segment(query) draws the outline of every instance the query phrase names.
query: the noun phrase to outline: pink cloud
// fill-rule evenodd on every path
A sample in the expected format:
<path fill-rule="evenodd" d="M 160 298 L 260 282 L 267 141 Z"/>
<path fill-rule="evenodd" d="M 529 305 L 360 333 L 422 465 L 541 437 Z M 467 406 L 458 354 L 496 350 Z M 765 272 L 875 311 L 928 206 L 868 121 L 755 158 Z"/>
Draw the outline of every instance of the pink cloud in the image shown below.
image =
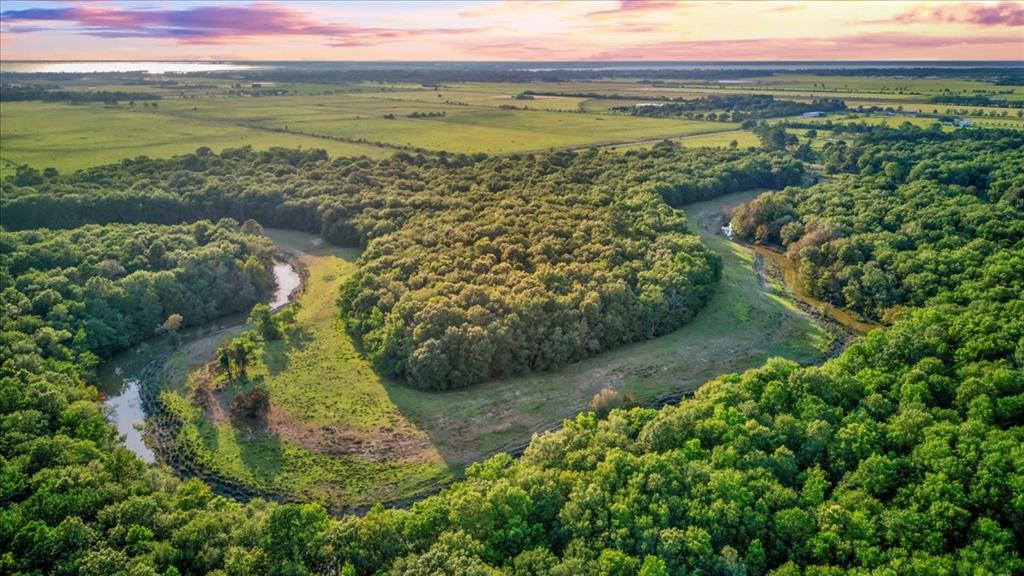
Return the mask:
<path fill-rule="evenodd" d="M 586 15 L 589 17 L 599 17 L 642 12 L 675 9 L 679 8 L 682 4 L 678 2 L 659 0 L 620 0 L 619 5 L 615 8 L 591 12 Z"/>
<path fill-rule="evenodd" d="M 801 11 L 806 9 L 808 7 L 805 5 L 785 5 L 781 6 L 767 10 L 767 12 L 775 12 L 779 13 Z"/>
<path fill-rule="evenodd" d="M 912 8 L 899 14 L 887 21 L 867 21 L 871 23 L 889 22 L 906 23 L 962 23 L 988 27 L 995 26 L 1024 26 L 1024 4 L 1016 2 L 1007 2 L 993 4 L 959 3 L 929 8 L 920 7 Z"/>
<path fill-rule="evenodd" d="M 894 32 L 853 35 L 829 38 L 763 38 L 755 39 L 672 41 L 612 48 L 599 51 L 588 57 L 593 60 L 643 60 L 655 55 L 664 60 L 806 60 L 923 59 L 950 58 L 956 56 L 975 58 L 984 50 L 990 51 L 995 47 L 1017 47 L 1016 53 L 1007 53 L 1006 58 L 1017 59 L 1024 57 L 1019 34 L 983 34 L 971 36 L 928 36 Z"/>
<path fill-rule="evenodd" d="M 435 34 L 458 34 L 475 30 L 470 28 L 371 28 L 344 24 L 324 23 L 313 20 L 303 13 L 288 6 L 265 3 L 245 5 L 203 6 L 181 9 L 150 10 L 92 6 L 77 6 L 61 8 L 34 8 L 0 12 L 6 32 L 17 33 L 45 31 L 44 23 L 75 24 L 79 34 L 109 38 L 129 38 L 134 37 L 171 39 L 183 44 L 213 44 L 263 36 L 315 36 L 333 39 L 331 46 L 362 45 L 411 37 Z"/>

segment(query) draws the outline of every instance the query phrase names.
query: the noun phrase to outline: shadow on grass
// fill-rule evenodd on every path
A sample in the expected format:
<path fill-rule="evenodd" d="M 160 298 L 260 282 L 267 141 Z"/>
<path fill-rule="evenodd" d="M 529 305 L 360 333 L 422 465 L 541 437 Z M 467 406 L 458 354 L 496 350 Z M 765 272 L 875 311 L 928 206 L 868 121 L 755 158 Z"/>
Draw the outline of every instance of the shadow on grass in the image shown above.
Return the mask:
<path fill-rule="evenodd" d="M 268 432 L 268 426 L 265 412 L 269 412 L 269 408 L 261 414 L 240 414 L 233 410 L 230 418 L 236 444 L 239 448 L 240 459 L 245 468 L 256 478 L 261 482 L 270 483 L 277 477 L 284 465 L 283 443 L 277 434 Z"/>
<path fill-rule="evenodd" d="M 312 340 L 312 333 L 303 327 L 292 331 L 282 339 L 267 343 L 263 347 L 262 361 L 271 375 L 276 375 L 288 369 L 288 357 L 291 352 L 305 348 Z"/>
<path fill-rule="evenodd" d="M 404 417 L 427 435 L 434 447 L 449 466 L 460 467 L 499 451 L 520 452 L 533 433 L 560 428 L 564 420 L 586 409 L 591 398 L 605 387 L 636 394 L 642 405 L 655 406 L 672 403 L 714 377 L 759 366 L 772 356 L 781 356 L 803 363 L 819 363 L 824 357 L 818 345 L 826 333 L 787 300 L 787 295 L 763 284 L 754 268 L 755 254 L 749 249 L 729 241 L 717 234 L 724 217 L 722 213 L 735 204 L 756 196 L 756 190 L 687 206 L 687 215 L 705 245 L 723 259 L 723 276 L 710 300 L 690 322 L 665 336 L 616 348 L 555 371 L 529 374 L 478 384 L 464 389 L 439 392 L 421 392 L 394 381 L 383 382 L 390 399 Z"/>
<path fill-rule="evenodd" d="M 282 442 L 278 434 L 267 434 L 263 423 L 235 425 L 235 436 L 240 449 L 240 457 L 243 464 L 249 472 L 261 482 L 272 483 L 281 471 L 284 465 L 284 451 Z"/>

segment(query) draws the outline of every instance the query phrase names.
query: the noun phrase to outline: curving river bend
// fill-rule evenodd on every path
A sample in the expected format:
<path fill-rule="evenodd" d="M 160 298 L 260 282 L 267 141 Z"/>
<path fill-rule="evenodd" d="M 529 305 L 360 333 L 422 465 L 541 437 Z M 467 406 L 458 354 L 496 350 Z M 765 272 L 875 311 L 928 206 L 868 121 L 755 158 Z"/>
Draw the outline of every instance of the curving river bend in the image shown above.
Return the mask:
<path fill-rule="evenodd" d="M 98 374 L 98 386 L 106 399 L 104 404 L 111 422 L 125 439 L 125 445 L 147 463 L 153 463 L 156 459 L 154 452 L 145 444 L 140 428 L 146 417 L 140 394 L 138 375 L 143 367 L 155 358 L 160 351 L 170 349 L 171 344 L 166 337 L 157 337 L 116 355 L 100 367 Z M 288 304 L 302 280 L 300 275 L 290 263 L 279 261 L 274 264 L 275 291 L 268 305 L 275 310 Z M 180 332 L 181 340 L 185 342 L 208 333 L 243 325 L 247 317 L 246 313 L 236 313 L 218 319 L 205 325 L 185 329 Z"/>
<path fill-rule="evenodd" d="M 641 370 L 634 383 L 642 391 L 648 384 L 663 392 L 663 381 L 671 372 L 674 392 L 669 396 L 653 398 L 652 406 L 676 400 L 719 373 L 735 371 L 758 364 L 771 355 L 782 355 L 801 362 L 820 362 L 839 351 L 856 336 L 873 327 L 850 322 L 843 314 L 799 290 L 792 271 L 786 269 L 785 256 L 761 248 L 731 241 L 722 234 L 721 227 L 727 220 L 726 215 L 737 205 L 756 196 L 759 191 L 744 191 L 683 207 L 692 229 L 710 249 L 721 255 L 726 269 L 718 295 L 693 324 L 672 335 L 571 366 L 558 373 L 535 374 L 524 378 L 554 380 L 565 386 L 581 378 L 588 381 L 598 378 L 609 380 Z M 181 331 L 178 344 L 166 338 L 152 339 L 111 359 L 100 368 L 100 387 L 106 395 L 111 420 L 126 439 L 126 446 L 148 463 L 156 461 L 156 455 L 145 443 L 140 429 L 146 417 L 138 384 L 149 366 L 162 355 L 166 358 L 179 347 L 222 331 L 241 328 L 246 319 L 244 313 L 220 318 L 209 324 Z M 807 339 L 816 337 L 793 318 L 820 325 L 823 318 L 843 325 L 850 335 L 835 344 L 828 355 L 816 350 Z M 778 296 L 758 275 L 759 259 L 776 262 L 785 274 L 780 274 L 780 287 L 793 300 L 815 314 L 780 309 L 771 305 Z M 731 329 L 705 325 L 719 321 L 737 324 L 731 308 L 742 307 L 739 312 L 749 315 L 748 304 L 762 304 L 752 309 L 759 315 L 775 310 L 784 316 L 771 321 L 779 330 L 751 334 L 751 328 L 766 328 L 757 324 L 736 325 Z M 278 262 L 274 269 L 277 288 L 269 304 L 276 309 L 287 303 L 303 280 L 290 264 Z M 267 229 L 267 233 L 282 250 L 300 254 L 316 249 L 322 241 L 312 234 Z M 530 422 L 533 431 L 558 427 L 565 415 L 560 413 L 550 422 Z M 742 360 L 700 356 L 710 354 L 709 347 L 718 347 L 723 354 L 740 354 Z M 499 450 L 515 452 L 523 444 L 518 437 L 512 443 L 499 446 Z M 500 387 L 508 382 L 493 382 L 483 386 Z M 683 361 L 696 354 L 698 362 Z M 789 342 L 795 336 L 800 342 Z"/>

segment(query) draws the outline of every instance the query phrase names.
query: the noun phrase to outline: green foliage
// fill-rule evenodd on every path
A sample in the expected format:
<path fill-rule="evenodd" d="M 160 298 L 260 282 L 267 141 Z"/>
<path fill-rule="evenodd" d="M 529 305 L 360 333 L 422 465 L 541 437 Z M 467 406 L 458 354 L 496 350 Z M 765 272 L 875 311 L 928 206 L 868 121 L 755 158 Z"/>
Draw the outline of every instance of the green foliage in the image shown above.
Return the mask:
<path fill-rule="evenodd" d="M 190 225 L 165 226 L 149 225 L 93 225 L 71 230 L 0 231 L 0 276 L 4 288 L 0 296 L 5 312 L 1 321 L 4 330 L 35 335 L 35 342 L 51 349 L 60 343 L 70 344 L 77 353 L 91 352 L 104 357 L 158 333 L 173 332 L 182 326 L 199 325 L 225 314 L 243 310 L 269 295 L 273 287 L 271 246 L 265 240 L 242 236 L 235 221 L 225 220 L 213 224 L 204 220 Z"/>
<path fill-rule="evenodd" d="M 1024 278 L 1016 219 L 1002 217 L 1019 193 L 1015 155 L 995 157 L 984 200 L 954 189 L 951 203 L 925 191 L 952 171 L 923 159 L 905 172 L 909 185 L 926 196 L 916 210 L 985 203 L 986 211 L 926 230 L 925 238 L 936 247 L 984 245 L 984 258 L 970 262 L 971 271 L 939 286 L 922 307 L 906 312 L 888 329 L 874 331 L 824 366 L 804 367 L 782 360 L 706 383 L 693 399 L 660 409 L 616 410 L 604 420 L 589 412 L 567 422 L 561 430 L 536 436 L 519 461 L 502 454 L 469 470 L 466 479 L 405 509 L 371 509 L 365 516 L 331 519 L 318 504 L 275 504 L 257 499 L 245 504 L 217 496 L 199 479 L 181 483 L 160 467 L 147 468 L 119 444 L 74 359 L 98 350 L 92 318 L 119 304 L 117 277 L 152 272 L 148 246 L 130 259 L 119 252 L 117 264 L 85 234 L 71 253 L 31 249 L 37 240 L 82 231 L 2 233 L 4 313 L 0 327 L 0 565 L 9 573 L 148 574 L 661 574 L 1018 573 L 1024 571 L 1021 544 L 1024 539 L 1024 364 Z M 169 313 L 137 306 L 152 299 L 138 298 L 120 312 L 128 326 L 143 317 L 150 333 Z M 896 172 L 848 177 L 856 199 L 874 189 L 894 192 L 887 182 Z M 198 247 L 231 231 L 202 222 L 186 228 Z M 68 269 L 85 281 L 81 298 L 67 298 L 63 281 L 48 282 Z M 165 250 L 162 272 L 178 269 L 179 257 L 203 249 L 187 245 Z M 807 200 L 791 204 L 805 230 L 813 230 Z M 213 278 L 230 269 L 228 258 L 209 261 Z M 951 267 L 973 252 L 958 251 L 946 263 Z M 1000 152 L 999 134 L 991 134 L 987 148 Z M 909 220 L 895 229 L 924 227 L 928 222 Z M 67 318 L 83 321 L 73 334 Z M 611 203 L 628 192 L 609 193 Z"/>
<path fill-rule="evenodd" d="M 254 332 L 246 331 L 220 345 L 216 351 L 215 356 L 217 365 L 221 368 L 229 380 L 240 379 L 245 379 L 247 375 L 247 369 L 252 362 L 252 357 L 261 349 Z"/>
<path fill-rule="evenodd" d="M 720 273 L 720 263 L 686 229 L 683 215 L 668 207 L 752 187 L 778 187 L 800 181 L 802 164 L 782 156 L 731 150 L 686 150 L 666 142 L 648 150 L 623 154 L 597 151 L 497 158 L 400 154 L 378 163 L 364 158 L 329 160 L 323 151 L 274 150 L 258 153 L 243 148 L 216 155 L 206 150 L 164 162 L 144 159 L 84 171 L 32 189 L 5 182 L 4 209 L 19 226 L 66 226 L 84 221 L 188 219 L 211 213 L 257 219 L 264 224 L 318 231 L 333 244 L 366 244 L 359 271 L 343 287 L 340 303 L 350 330 L 379 371 L 425 389 L 459 388 L 495 377 L 556 368 L 621 345 L 662 335 L 679 328 L 704 306 Z M 216 184 L 226 178 L 235 182 L 231 187 Z"/>
<path fill-rule="evenodd" d="M 271 341 L 279 338 L 281 334 L 276 323 L 274 321 L 270 307 L 264 303 L 258 303 L 252 309 L 248 317 L 248 322 L 254 325 L 257 334 L 261 336 L 264 341 Z"/>
<path fill-rule="evenodd" d="M 684 117 L 697 120 L 711 120 L 741 122 L 774 117 L 793 116 L 809 112 L 838 112 L 846 109 L 846 103 L 839 99 L 826 98 L 813 100 L 809 103 L 778 99 L 769 94 L 759 94 L 717 95 L 713 94 L 696 98 L 679 97 L 666 101 L 613 108 L 613 110 L 628 112 L 637 116 L 664 117 Z"/>
<path fill-rule="evenodd" d="M 1009 278 L 1022 274 L 1006 256 L 1007 251 L 1020 253 L 1024 245 L 1024 138 L 1018 132 L 998 131 L 950 135 L 907 125 L 899 129 L 877 128 L 849 147 L 842 140 L 825 148 L 826 163 L 838 170 L 858 173 L 804 189 L 792 188 L 761 196 L 733 212 L 732 229 L 740 237 L 766 244 L 781 244 L 798 264 L 801 283 L 816 297 L 875 318 L 889 319 L 902 306 L 922 306 L 938 295 L 957 291 L 964 283 L 974 281 L 988 266 L 1001 266 Z"/>

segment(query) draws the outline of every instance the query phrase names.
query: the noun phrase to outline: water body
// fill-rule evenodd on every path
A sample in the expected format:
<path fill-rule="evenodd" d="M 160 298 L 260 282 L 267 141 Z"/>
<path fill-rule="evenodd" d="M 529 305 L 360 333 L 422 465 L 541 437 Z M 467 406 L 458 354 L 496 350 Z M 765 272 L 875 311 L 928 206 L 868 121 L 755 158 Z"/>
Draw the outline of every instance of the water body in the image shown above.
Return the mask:
<path fill-rule="evenodd" d="M 276 283 L 275 291 L 269 305 L 273 311 L 288 304 L 294 291 L 301 285 L 301 278 L 299 274 L 291 264 L 279 262 L 274 265 L 273 271 Z"/>
<path fill-rule="evenodd" d="M 73 61 L 21 62 L 2 62 L 0 70 L 7 73 L 117 73 L 140 72 L 148 74 L 178 74 L 200 72 L 218 72 L 256 69 L 261 67 L 249 64 L 222 62 L 175 62 L 153 61 Z"/>
<path fill-rule="evenodd" d="M 892 69 L 910 68 L 929 69 L 1020 68 L 1020 61 L 811 61 L 789 62 L 782 61 L 742 62 L 718 61 L 576 61 L 541 62 L 491 61 L 456 62 L 448 61 L 204 61 L 0 61 L 0 71 L 10 73 L 119 73 L 140 72 L 148 74 L 177 74 L 211 72 L 227 72 L 260 69 L 275 69 L 315 71 L 400 70 L 436 70 L 453 69 L 473 71 L 487 70 L 494 71 L 509 70 L 530 72 L 581 71 L 652 71 L 681 70 L 685 71 L 718 70 L 753 71 L 784 70 L 794 72 L 810 72 L 819 70 Z"/>
<path fill-rule="evenodd" d="M 120 435 L 125 436 L 125 445 L 147 463 L 155 463 L 155 454 L 145 443 L 140 428 L 146 417 L 140 392 L 139 375 L 147 365 L 161 353 L 170 350 L 172 345 L 167 337 L 157 337 L 114 356 L 100 368 L 98 375 L 98 386 L 106 398 L 104 404 L 108 411 L 109 420 L 115 425 Z M 273 269 L 276 285 L 273 297 L 269 303 L 272 309 L 277 309 L 287 304 L 301 282 L 301 276 L 290 263 L 277 262 Z M 184 342 L 207 333 L 245 324 L 247 314 L 240 313 L 223 317 L 207 325 L 189 328 L 180 332 L 180 337 Z"/>

